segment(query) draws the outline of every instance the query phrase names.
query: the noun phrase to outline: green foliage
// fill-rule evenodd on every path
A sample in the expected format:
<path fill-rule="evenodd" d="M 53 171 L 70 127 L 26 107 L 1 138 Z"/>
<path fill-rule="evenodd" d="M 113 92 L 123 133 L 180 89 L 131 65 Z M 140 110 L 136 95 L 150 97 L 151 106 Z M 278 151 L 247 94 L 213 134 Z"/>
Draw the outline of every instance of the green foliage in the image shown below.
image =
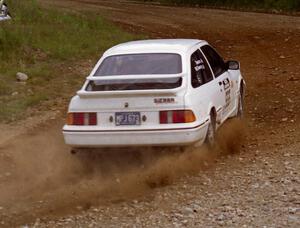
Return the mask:
<path fill-rule="evenodd" d="M 46 94 L 40 93 L 33 95 L 24 97 L 21 99 L 16 99 L 18 98 L 7 100 L 5 104 L 6 105 L 2 105 L 0 101 L 0 116 L 2 120 L 13 120 L 20 116 L 22 116 L 22 112 L 28 107 L 33 106 L 39 104 L 42 100 L 46 100 L 48 98 Z"/>
<path fill-rule="evenodd" d="M 66 96 L 66 91 L 70 91 L 74 92 L 82 82 L 86 75 L 81 75 L 77 72 L 70 72 L 69 67 L 74 68 L 74 64 L 81 62 L 91 61 L 95 62 L 104 50 L 118 43 L 124 42 L 136 38 L 136 37 L 121 30 L 115 26 L 107 22 L 101 17 L 94 13 L 78 13 L 67 11 L 62 9 L 46 8 L 41 8 L 36 0 L 7 0 L 8 5 L 12 16 L 12 20 L 0 22 L 0 121 L 21 112 L 29 106 L 33 106 L 46 99 L 54 99 L 58 96 L 61 97 Z M 28 74 L 30 78 L 26 83 L 26 86 L 16 83 L 15 74 L 20 71 Z M 19 92 L 14 96 L 10 95 L 15 92 Z M 33 92 L 28 93 L 28 90 Z"/>
<path fill-rule="evenodd" d="M 35 63 L 41 53 L 47 55 L 51 58 L 62 60 L 80 57 L 86 57 L 97 52 L 99 53 L 113 44 L 125 40 L 132 38 L 131 36 L 104 21 L 102 18 L 96 15 L 78 14 L 77 15 L 52 9 L 40 9 L 35 0 L 13 0 L 9 6 L 13 16 L 13 20 L 0 25 L 0 61 L 7 61 L 13 59 L 17 56 L 19 61 L 21 60 L 27 63 Z"/>
<path fill-rule="evenodd" d="M 189 5 L 210 6 L 222 7 L 223 6 L 235 8 L 266 9 L 266 10 L 275 9 L 289 11 L 299 11 L 300 9 L 300 1 L 298 0 L 160 0 L 159 2 L 170 4 Z M 153 0 L 143 0 L 146 1 L 152 1 L 153 3 Z"/>

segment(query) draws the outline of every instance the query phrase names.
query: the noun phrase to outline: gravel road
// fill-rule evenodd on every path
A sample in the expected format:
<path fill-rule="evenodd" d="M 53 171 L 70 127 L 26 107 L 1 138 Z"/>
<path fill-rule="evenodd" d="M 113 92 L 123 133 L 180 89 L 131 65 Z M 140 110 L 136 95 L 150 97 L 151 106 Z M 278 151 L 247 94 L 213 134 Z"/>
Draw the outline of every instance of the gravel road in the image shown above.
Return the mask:
<path fill-rule="evenodd" d="M 76 11 L 96 11 L 114 23 L 131 32 L 144 34 L 153 38 L 195 38 L 207 40 L 219 50 L 226 59 L 237 59 L 241 61 L 242 72 L 247 81 L 246 116 L 243 123 L 232 121 L 221 129 L 218 148 L 214 150 L 189 148 L 184 152 L 149 148 L 119 149 L 93 152 L 71 156 L 63 142 L 60 131 L 64 115 L 61 110 L 54 110 L 20 123 L 16 126 L 2 125 L 0 135 L 0 226 L 9 227 L 24 225 L 39 227 L 234 227 L 300 227 L 300 83 L 300 17 L 193 8 L 166 7 L 131 3 L 126 1 L 82 0 L 39 0 L 46 8 L 48 5 L 64 7 Z"/>

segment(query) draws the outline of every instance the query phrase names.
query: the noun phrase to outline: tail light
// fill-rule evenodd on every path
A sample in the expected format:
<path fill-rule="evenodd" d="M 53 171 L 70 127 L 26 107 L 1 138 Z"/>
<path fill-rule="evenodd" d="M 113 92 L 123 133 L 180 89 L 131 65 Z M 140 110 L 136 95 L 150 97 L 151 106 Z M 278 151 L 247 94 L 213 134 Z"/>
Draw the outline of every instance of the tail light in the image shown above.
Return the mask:
<path fill-rule="evenodd" d="M 189 110 L 175 110 L 171 111 L 160 111 L 160 124 L 164 124 L 181 123 L 190 123 L 195 121 L 196 119 L 195 115 L 194 115 L 193 111 Z"/>
<path fill-rule="evenodd" d="M 87 125 L 97 125 L 97 113 L 68 113 L 67 118 L 67 125 L 76 125 L 80 126 Z"/>

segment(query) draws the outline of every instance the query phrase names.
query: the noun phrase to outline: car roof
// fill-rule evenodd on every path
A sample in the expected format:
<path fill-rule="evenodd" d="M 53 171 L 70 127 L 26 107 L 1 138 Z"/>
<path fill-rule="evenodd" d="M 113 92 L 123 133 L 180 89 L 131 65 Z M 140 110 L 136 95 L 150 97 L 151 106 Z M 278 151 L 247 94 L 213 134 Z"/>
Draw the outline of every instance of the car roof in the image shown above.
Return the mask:
<path fill-rule="evenodd" d="M 128 54 L 133 53 L 151 53 L 155 52 L 157 53 L 161 52 L 178 53 L 184 53 L 190 49 L 192 47 L 200 43 L 206 43 L 206 41 L 195 39 L 153 39 L 151 40 L 145 40 L 133 41 L 120 44 L 113 47 L 107 50 L 104 55 Z"/>

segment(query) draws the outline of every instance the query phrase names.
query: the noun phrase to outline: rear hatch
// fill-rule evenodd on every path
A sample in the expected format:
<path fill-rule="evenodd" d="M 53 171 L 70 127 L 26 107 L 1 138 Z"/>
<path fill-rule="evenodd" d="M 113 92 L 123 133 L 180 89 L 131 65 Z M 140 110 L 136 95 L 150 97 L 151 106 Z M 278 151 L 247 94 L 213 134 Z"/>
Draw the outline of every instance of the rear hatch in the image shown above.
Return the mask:
<path fill-rule="evenodd" d="M 183 72 L 182 60 L 181 55 L 174 53 L 141 53 L 137 54 L 124 54 L 105 57 L 99 62 L 89 77 L 81 90 L 77 93 L 78 97 L 74 98 L 70 106 L 70 112 L 91 112 L 93 116 L 97 115 L 97 125 L 92 127 L 104 130 L 110 129 L 112 130 L 145 129 L 179 127 L 168 124 L 173 112 L 167 113 L 163 113 L 164 121 L 168 123 L 160 124 L 162 116 L 160 112 L 171 110 L 183 110 L 185 106 L 184 101 L 184 97 L 186 89 L 186 76 Z M 176 119 L 176 112 L 173 117 Z"/>
<path fill-rule="evenodd" d="M 97 127 L 103 129 L 122 129 L 126 130 L 131 129 L 141 129 L 166 128 L 170 126 L 160 124 L 160 111 L 173 110 L 183 110 L 185 106 L 184 99 L 186 84 L 184 75 L 158 75 L 149 77 L 145 75 L 141 76 L 137 79 L 133 76 L 107 77 L 95 78 L 97 77 L 89 77 L 82 90 L 78 91 L 78 96 L 71 103 L 69 112 L 86 112 L 97 113 Z"/>

